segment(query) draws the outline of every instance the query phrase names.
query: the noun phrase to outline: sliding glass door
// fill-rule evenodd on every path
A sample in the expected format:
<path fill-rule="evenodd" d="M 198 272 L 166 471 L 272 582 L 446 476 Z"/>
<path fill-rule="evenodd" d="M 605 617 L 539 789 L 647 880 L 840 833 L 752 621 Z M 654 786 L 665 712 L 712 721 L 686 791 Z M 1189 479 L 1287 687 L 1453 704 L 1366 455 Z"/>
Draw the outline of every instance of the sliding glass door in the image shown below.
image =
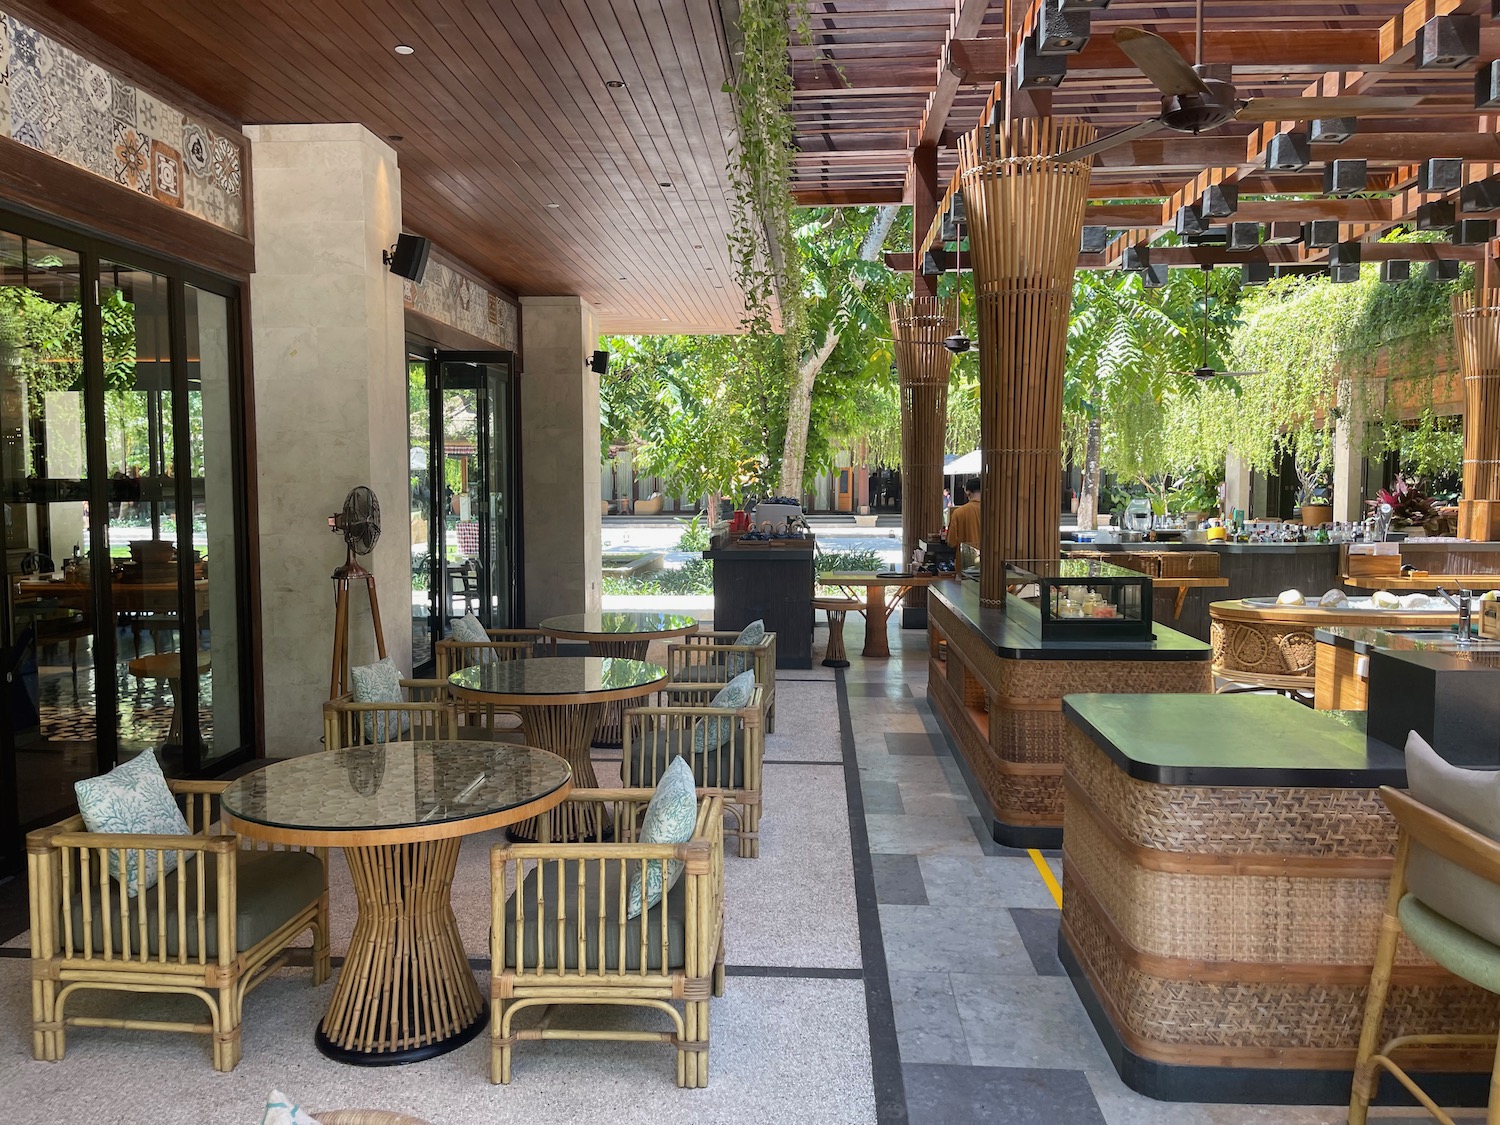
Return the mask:
<path fill-rule="evenodd" d="M 169 775 L 198 775 L 249 754 L 252 744 L 243 588 L 244 490 L 236 288 L 180 266 L 0 212 L 0 486 L 5 524 L 0 634 L 7 697 L 0 726 L 0 871 L 16 868 L 21 833 L 72 808 L 72 784 L 142 752 L 155 751 Z"/>

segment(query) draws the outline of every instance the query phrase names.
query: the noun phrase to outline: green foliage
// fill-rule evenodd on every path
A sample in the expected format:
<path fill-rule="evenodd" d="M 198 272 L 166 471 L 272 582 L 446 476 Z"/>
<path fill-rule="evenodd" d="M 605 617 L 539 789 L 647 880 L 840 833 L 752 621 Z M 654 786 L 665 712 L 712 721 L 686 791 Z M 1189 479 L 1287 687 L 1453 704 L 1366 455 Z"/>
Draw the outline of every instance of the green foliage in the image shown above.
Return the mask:
<path fill-rule="evenodd" d="M 744 359 L 759 369 L 761 379 L 792 381 L 807 337 L 802 264 L 794 235 L 793 204 L 790 186 L 796 149 L 794 125 L 790 113 L 793 95 L 790 55 L 789 14 L 804 43 L 808 37 L 807 0 L 776 0 L 740 0 L 736 29 L 738 63 L 733 80 L 724 87 L 733 97 L 737 124 L 727 172 L 734 196 L 733 221 L 729 242 L 736 278 L 746 300 L 743 327 L 748 335 Z M 777 304 L 785 340 L 778 342 L 773 329 Z"/>
<path fill-rule="evenodd" d="M 1462 471 L 1463 433 L 1460 418 L 1438 417 L 1431 408 L 1424 409 L 1414 426 L 1395 421 L 1386 423 L 1381 441 L 1385 448 L 1398 451 L 1402 474 L 1419 482 L 1430 491 L 1449 492 Z"/>
<path fill-rule="evenodd" d="M 816 554 L 814 561 L 816 574 L 820 577 L 831 572 L 869 572 L 881 569 L 883 564 L 880 556 L 877 552 L 867 549 L 854 550 L 823 551 Z"/>
<path fill-rule="evenodd" d="M 713 594 L 713 562 L 706 559 L 692 559 L 679 568 L 670 568 L 632 576 L 603 576 L 602 593 L 615 595 L 696 595 Z"/>
<path fill-rule="evenodd" d="M 682 526 L 683 530 L 674 548 L 679 551 L 703 551 L 709 549 L 711 542 L 711 536 L 708 519 L 700 518 L 702 513 L 696 513 L 689 519 L 676 521 Z"/>

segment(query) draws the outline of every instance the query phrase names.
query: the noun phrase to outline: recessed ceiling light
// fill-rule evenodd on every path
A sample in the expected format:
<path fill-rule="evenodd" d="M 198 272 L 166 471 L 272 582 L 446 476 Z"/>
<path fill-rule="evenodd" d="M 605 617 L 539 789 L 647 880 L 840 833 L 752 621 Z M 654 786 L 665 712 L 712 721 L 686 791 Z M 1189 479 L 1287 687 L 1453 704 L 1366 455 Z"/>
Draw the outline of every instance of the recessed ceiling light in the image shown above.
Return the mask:
<path fill-rule="evenodd" d="M 672 186 L 671 182 L 663 181 L 659 181 L 658 186 L 662 188 L 671 188 Z"/>
<path fill-rule="evenodd" d="M 626 281 L 629 279 L 625 276 L 620 276 L 616 278 L 619 281 Z"/>
<path fill-rule="evenodd" d="M 392 134 L 394 135 L 389 135 L 387 139 L 392 142 L 400 142 L 404 141 L 404 136 L 399 134 Z"/>
<path fill-rule="evenodd" d="M 666 323 L 666 321 L 667 323 L 669 318 L 665 317 L 661 317 L 663 318 L 660 318 L 661 322 Z"/>
<path fill-rule="evenodd" d="M 546 208 L 551 209 L 556 209 L 560 208 L 560 204 L 555 202 L 550 202 L 545 204 Z"/>
<path fill-rule="evenodd" d="M 605 84 L 608 88 L 615 89 L 625 88 L 626 84 L 623 80 L 615 79 L 611 80 L 607 80 Z"/>
<path fill-rule="evenodd" d="M 405 44 L 396 44 L 393 49 L 396 54 L 403 56 L 409 56 L 415 54 L 415 48 Z"/>
<path fill-rule="evenodd" d="M 700 250 L 704 247 L 700 244 L 694 244 L 692 248 L 695 250 Z"/>

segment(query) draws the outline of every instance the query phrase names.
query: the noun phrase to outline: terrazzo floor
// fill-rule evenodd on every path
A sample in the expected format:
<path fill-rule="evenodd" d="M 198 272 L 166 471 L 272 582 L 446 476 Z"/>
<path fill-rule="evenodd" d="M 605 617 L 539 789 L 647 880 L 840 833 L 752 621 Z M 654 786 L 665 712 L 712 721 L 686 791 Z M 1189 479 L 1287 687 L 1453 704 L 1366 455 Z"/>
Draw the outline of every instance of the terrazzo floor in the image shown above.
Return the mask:
<path fill-rule="evenodd" d="M 0 955 L 0 1082 L 15 1121 L 90 1123 L 256 1122 L 266 1093 L 275 1085 L 312 1107 L 376 1106 L 417 1115 L 437 1125 L 483 1122 L 560 1123 L 589 1120 L 750 1125 L 1333 1125 L 1344 1120 L 1343 1108 L 1164 1104 L 1136 1095 L 1121 1084 L 1056 957 L 1059 858 L 1000 847 L 988 838 L 925 693 L 926 635 L 890 627 L 891 659 L 864 661 L 862 622 L 848 622 L 849 670 L 784 671 L 778 682 L 779 724 L 767 743 L 761 859 L 726 859 L 727 995 L 714 1002 L 710 1086 L 699 1092 L 675 1088 L 671 1050 L 658 1045 L 555 1042 L 518 1046 L 511 1086 L 488 1084 L 486 1040 L 414 1066 L 362 1069 L 333 1063 L 312 1050 L 311 1035 L 328 995 L 302 966 L 284 969 L 249 997 L 244 1016 L 244 1059 L 231 1075 L 212 1072 L 205 1043 L 197 1037 L 87 1029 L 71 1032 L 64 1062 L 36 1063 L 29 1054 L 29 971 L 14 884 L 0 890 L 0 919 L 17 918 Z M 455 886 L 454 905 L 484 988 L 489 902 L 486 837 L 466 841 Z M 346 869 L 336 859 L 332 867 L 335 956 L 343 953 L 353 918 Z M 618 777 L 618 751 L 595 752 L 602 784 Z M 1422 1121 L 1409 1110 L 1377 1110 L 1371 1119 L 1392 1125 Z M 603 1018 L 647 1027 L 648 1014 L 616 1011 Z M 108 1008 L 127 1001 L 101 997 L 88 1002 Z"/>

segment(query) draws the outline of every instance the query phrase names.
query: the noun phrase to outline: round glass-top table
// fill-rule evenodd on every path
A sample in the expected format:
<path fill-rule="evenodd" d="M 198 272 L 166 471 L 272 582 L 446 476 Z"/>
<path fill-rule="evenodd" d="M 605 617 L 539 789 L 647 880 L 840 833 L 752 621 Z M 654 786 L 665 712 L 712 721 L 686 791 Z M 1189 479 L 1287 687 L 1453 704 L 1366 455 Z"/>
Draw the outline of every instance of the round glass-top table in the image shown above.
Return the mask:
<path fill-rule="evenodd" d="M 666 668 L 642 660 L 589 656 L 540 658 L 489 663 L 460 670 L 449 677 L 450 691 L 460 699 L 512 708 L 519 712 L 526 743 L 559 754 L 573 770 L 574 783 L 581 787 L 597 787 L 597 778 L 589 752 L 602 714 L 607 706 L 623 707 L 628 701 L 649 695 L 667 679 Z M 602 826 L 588 821 L 588 810 L 567 806 L 548 813 L 553 839 L 579 839 L 596 836 Z M 511 825 L 511 835 L 523 839 L 534 838 L 540 829 L 534 820 Z"/>
<path fill-rule="evenodd" d="M 559 755 L 528 746 L 471 742 L 405 742 L 354 747 L 275 762 L 234 781 L 221 796 L 224 824 L 240 834 L 272 843 L 344 848 L 359 909 L 346 960 L 315 1038 L 320 1051 L 333 1059 L 360 1065 L 384 1065 L 417 1061 L 453 1050 L 472 1039 L 486 1024 L 486 1010 L 451 909 L 451 889 L 462 837 L 546 813 L 560 805 L 573 787 L 573 771 Z"/>
<path fill-rule="evenodd" d="M 698 621 L 690 615 L 646 612 L 597 611 L 550 617 L 539 622 L 540 631 L 559 639 L 588 641 L 591 655 L 645 660 L 650 641 L 680 637 L 700 630 Z M 603 709 L 594 738 L 597 745 L 612 747 L 621 746 L 624 703 L 615 703 Z"/>

